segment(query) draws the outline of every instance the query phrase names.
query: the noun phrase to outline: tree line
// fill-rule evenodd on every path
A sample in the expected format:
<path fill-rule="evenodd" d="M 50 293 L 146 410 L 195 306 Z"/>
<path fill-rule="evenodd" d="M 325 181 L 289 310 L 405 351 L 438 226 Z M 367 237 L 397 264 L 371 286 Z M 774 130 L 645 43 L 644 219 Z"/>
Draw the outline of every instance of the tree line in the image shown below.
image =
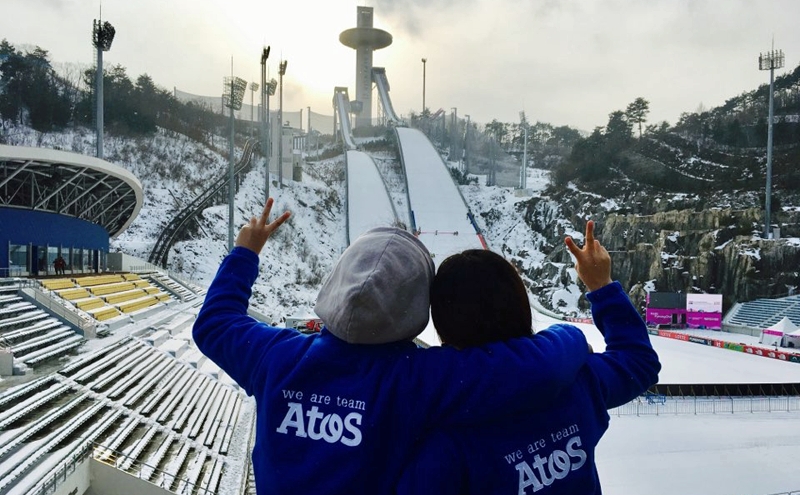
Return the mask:
<path fill-rule="evenodd" d="M 0 119 L 28 126 L 40 132 L 52 132 L 71 126 L 90 126 L 94 124 L 95 112 L 95 69 L 89 68 L 75 78 L 64 77 L 53 68 L 47 51 L 39 47 L 23 52 L 4 39 L 0 43 Z M 154 133 L 159 127 L 179 132 L 201 142 L 207 142 L 210 135 L 226 125 L 227 120 L 207 107 L 193 102 L 184 103 L 177 100 L 168 90 L 158 87 L 149 75 L 143 74 L 132 80 L 124 66 L 114 65 L 103 71 L 105 131 L 119 135 L 146 135 Z"/>

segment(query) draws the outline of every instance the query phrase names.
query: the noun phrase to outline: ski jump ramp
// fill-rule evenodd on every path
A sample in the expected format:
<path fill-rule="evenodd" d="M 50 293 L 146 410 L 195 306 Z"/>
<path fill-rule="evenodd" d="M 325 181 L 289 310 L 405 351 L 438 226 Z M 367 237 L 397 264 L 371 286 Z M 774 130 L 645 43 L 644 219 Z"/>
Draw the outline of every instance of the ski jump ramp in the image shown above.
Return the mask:
<path fill-rule="evenodd" d="M 397 126 L 395 129 L 407 183 L 409 214 L 414 232 L 430 251 L 436 266 L 449 256 L 470 249 L 487 249 L 485 241 L 473 222 L 471 214 L 447 167 L 436 150 L 426 136 L 420 130 Z M 417 338 L 427 345 L 436 346 L 440 344 L 431 319 L 426 329 Z"/>
<path fill-rule="evenodd" d="M 387 77 L 386 78 L 385 68 L 373 68 L 372 73 L 372 78 L 376 85 L 383 108 L 387 118 L 394 125 L 399 125 L 403 124 L 402 120 L 398 117 L 393 108 L 389 94 L 389 89 L 390 89 Z"/>
<path fill-rule="evenodd" d="M 395 226 L 398 222 L 398 218 L 386 185 L 376 165 L 370 156 L 363 152 L 356 149 L 356 143 L 352 136 L 349 115 L 349 102 L 345 88 L 335 88 L 334 103 L 340 124 L 342 141 L 346 149 L 346 175 L 347 235 L 348 245 L 362 234 L 371 228 L 384 226 Z"/>
<path fill-rule="evenodd" d="M 436 150 L 425 135 L 417 129 L 398 127 L 396 131 L 406 178 L 412 227 L 431 253 L 437 266 L 448 256 L 469 249 L 486 249 L 485 242 L 471 220 L 471 215 L 449 171 Z"/>

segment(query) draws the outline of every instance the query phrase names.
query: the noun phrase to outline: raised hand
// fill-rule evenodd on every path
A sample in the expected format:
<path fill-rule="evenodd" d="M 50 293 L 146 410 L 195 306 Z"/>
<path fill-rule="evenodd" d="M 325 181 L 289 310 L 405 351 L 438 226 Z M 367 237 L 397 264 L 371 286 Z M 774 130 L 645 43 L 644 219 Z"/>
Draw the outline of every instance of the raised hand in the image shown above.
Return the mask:
<path fill-rule="evenodd" d="M 292 215 L 287 211 L 271 223 L 267 223 L 274 202 L 273 198 L 269 198 L 259 219 L 253 216 L 247 224 L 241 228 L 234 245 L 246 248 L 259 255 L 268 238 Z"/>
<path fill-rule="evenodd" d="M 566 246 L 575 258 L 576 262 L 576 270 L 580 278 L 591 292 L 611 283 L 611 261 L 610 256 L 606 249 L 594 237 L 594 221 L 588 221 L 586 227 L 585 247 L 581 248 L 577 246 L 570 236 L 565 239 Z"/>

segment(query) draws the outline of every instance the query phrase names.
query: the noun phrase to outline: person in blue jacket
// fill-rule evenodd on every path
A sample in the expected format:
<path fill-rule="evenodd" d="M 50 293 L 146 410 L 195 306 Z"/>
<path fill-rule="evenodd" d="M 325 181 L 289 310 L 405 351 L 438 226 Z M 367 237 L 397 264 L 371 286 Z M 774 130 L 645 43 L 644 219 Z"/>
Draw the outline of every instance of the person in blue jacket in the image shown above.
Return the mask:
<path fill-rule="evenodd" d="M 574 383 L 544 410 L 531 414 L 515 414 L 514 418 L 467 428 L 455 425 L 436 432 L 423 444 L 398 485 L 398 494 L 465 494 L 486 495 L 567 494 L 572 495 L 601 494 L 601 487 L 595 464 L 595 447 L 610 423 L 607 409 L 629 402 L 657 382 L 660 363 L 650 344 L 646 326 L 618 282 L 611 282 L 611 261 L 607 252 L 593 236 L 594 222 L 587 224 L 585 248 L 579 249 L 569 237 L 566 244 L 576 259 L 576 270 L 590 291 L 587 296 L 592 305 L 594 323 L 605 337 L 606 352 L 590 355 Z M 439 268 L 431 290 L 431 306 L 434 325 L 444 344 L 466 349 L 531 334 L 531 312 L 525 288 L 514 267 L 499 255 L 488 251 L 470 250 L 447 258 Z"/>
<path fill-rule="evenodd" d="M 239 233 L 235 247 L 222 262 L 192 330 L 198 348 L 257 400 L 256 439 L 252 457 L 258 494 L 392 494 L 416 445 L 439 426 L 501 422 L 514 415 L 532 411 L 554 398 L 573 382 L 589 355 L 584 334 L 570 326 L 557 325 L 538 334 L 460 351 L 451 347 L 423 349 L 411 342 L 429 322 L 429 293 L 434 274 L 433 261 L 422 243 L 407 231 L 391 228 L 371 229 L 346 249 L 319 293 L 315 309 L 325 325 L 319 334 L 304 335 L 295 330 L 268 326 L 246 315 L 252 285 L 259 274 L 258 255 L 272 233 L 290 217 L 288 211 L 271 223 L 269 217 L 273 202 L 269 199 L 259 219 L 253 218 Z"/>

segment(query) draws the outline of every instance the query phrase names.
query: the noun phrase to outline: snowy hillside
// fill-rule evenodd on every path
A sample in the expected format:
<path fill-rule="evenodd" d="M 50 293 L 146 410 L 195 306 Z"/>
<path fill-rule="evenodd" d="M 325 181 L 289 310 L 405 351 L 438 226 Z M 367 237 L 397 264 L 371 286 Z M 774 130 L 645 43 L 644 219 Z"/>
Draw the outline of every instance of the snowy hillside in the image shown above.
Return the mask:
<path fill-rule="evenodd" d="M 562 313 L 575 316 L 583 314 L 577 304 L 582 292 L 577 284 L 577 273 L 563 263 L 548 262 L 547 266 L 552 268 L 543 277 L 531 275 L 542 273 L 546 258 L 555 246 L 551 245 L 548 238 L 570 235 L 577 240 L 582 240 L 583 234 L 575 229 L 569 221 L 563 218 L 559 204 L 544 195 L 549 182 L 549 172 L 541 169 L 529 169 L 527 183 L 532 197 L 516 197 L 514 189 L 495 186 L 485 186 L 485 178 L 479 177 L 478 183 L 460 186 L 466 200 L 484 234 L 490 249 L 500 253 L 517 266 L 527 286 L 545 305 Z M 541 221 L 530 221 L 528 209 L 532 198 L 539 199 L 534 215 L 546 217 Z M 546 236 L 544 230 L 537 230 L 537 225 L 552 225 L 555 231 Z"/>
<path fill-rule="evenodd" d="M 274 180 L 269 194 L 275 199 L 274 216 L 287 209 L 294 214 L 269 241 L 261 255 L 260 275 L 253 288 L 252 307 L 269 317 L 274 322 L 279 323 L 289 316 L 305 316 L 311 312 L 324 276 L 331 271 L 335 262 L 346 246 L 344 202 L 343 157 L 307 164 L 302 182 L 293 182 L 279 190 Z M 210 284 L 220 263 L 227 252 L 227 204 L 206 209 L 200 222 L 201 227 L 194 239 L 177 243 L 170 252 L 169 262 L 170 268 L 202 283 Z M 236 197 L 235 208 L 235 226 L 242 226 L 251 216 L 260 214 L 264 200 L 264 176 L 262 167 L 256 167 L 246 177 Z"/>
<path fill-rule="evenodd" d="M 270 193 L 276 200 L 275 211 L 289 209 L 294 215 L 270 242 L 262 255 L 261 276 L 254 286 L 253 307 L 278 323 L 291 315 L 307 314 L 312 309 L 324 275 L 328 273 L 346 245 L 344 202 L 344 158 L 340 157 L 307 164 L 302 182 L 291 182 L 281 191 L 274 177 Z M 179 134 L 160 129 L 154 136 L 138 138 L 105 136 L 105 159 L 129 170 L 142 182 L 144 193 L 143 208 L 131 226 L 117 238 L 111 240 L 110 249 L 146 259 L 160 232 L 178 210 L 199 194 L 211 180 L 225 171 L 228 161 L 224 154 Z M 177 243 L 170 252 L 168 268 L 200 283 L 210 284 L 227 249 L 227 204 L 205 209 L 195 236 L 189 240 Z M 4 136 L 5 143 L 12 145 L 55 148 L 94 156 L 95 136 L 90 129 L 80 128 L 43 134 L 26 127 L 16 127 Z M 260 213 L 263 206 L 264 168 L 259 160 L 245 178 L 236 197 L 236 229 L 252 216 Z M 404 191 L 396 198 L 402 202 Z"/>

